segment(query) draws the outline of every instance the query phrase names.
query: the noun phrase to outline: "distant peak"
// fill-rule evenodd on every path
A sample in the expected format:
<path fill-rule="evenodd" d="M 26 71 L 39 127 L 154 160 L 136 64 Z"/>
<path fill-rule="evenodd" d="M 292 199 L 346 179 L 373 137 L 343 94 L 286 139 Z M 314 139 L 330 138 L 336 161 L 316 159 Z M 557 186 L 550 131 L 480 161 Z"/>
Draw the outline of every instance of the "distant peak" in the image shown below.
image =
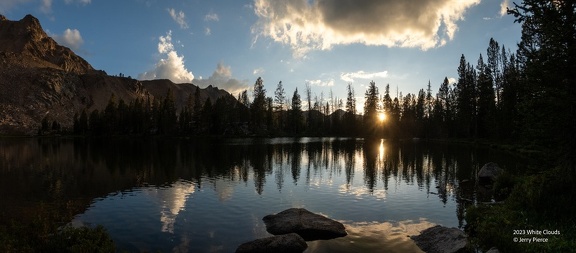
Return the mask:
<path fill-rule="evenodd" d="M 3 16 L 0 17 L 0 51 L 11 52 L 17 54 L 17 63 L 23 66 L 48 67 L 53 67 L 72 72 L 79 73 L 85 73 L 93 70 L 89 63 L 77 55 L 70 49 L 60 45 L 47 35 L 37 18 L 29 14 L 17 22 L 8 20 Z"/>
<path fill-rule="evenodd" d="M 38 19 L 30 14 L 28 14 L 19 22 L 22 22 L 26 24 L 28 27 L 33 26 L 40 27 L 40 23 Z"/>

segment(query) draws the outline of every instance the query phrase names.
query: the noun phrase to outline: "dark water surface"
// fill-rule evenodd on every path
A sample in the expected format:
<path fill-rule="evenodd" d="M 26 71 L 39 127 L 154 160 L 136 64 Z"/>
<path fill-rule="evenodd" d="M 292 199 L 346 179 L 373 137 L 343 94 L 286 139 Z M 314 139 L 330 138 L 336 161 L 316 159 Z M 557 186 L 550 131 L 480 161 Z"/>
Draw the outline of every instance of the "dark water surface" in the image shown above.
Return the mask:
<path fill-rule="evenodd" d="M 61 201 L 63 212 L 73 212 L 73 225 L 103 225 L 109 232 L 120 250 L 152 252 L 233 252 L 240 243 L 268 236 L 261 218 L 268 214 L 276 213 L 291 207 L 302 207 L 344 223 L 350 235 L 333 240 L 308 242 L 308 252 L 421 252 L 408 237 L 436 224 L 462 228 L 465 207 L 476 201 L 490 201 L 490 197 L 475 192 L 475 174 L 484 163 L 492 161 L 509 170 L 519 170 L 518 159 L 510 155 L 485 148 L 423 142 L 325 138 L 297 138 L 209 140 L 153 140 L 131 139 L 118 140 L 32 139 L 0 139 L 0 195 L 0 210 L 4 217 L 30 217 L 39 212 L 38 203 Z"/>

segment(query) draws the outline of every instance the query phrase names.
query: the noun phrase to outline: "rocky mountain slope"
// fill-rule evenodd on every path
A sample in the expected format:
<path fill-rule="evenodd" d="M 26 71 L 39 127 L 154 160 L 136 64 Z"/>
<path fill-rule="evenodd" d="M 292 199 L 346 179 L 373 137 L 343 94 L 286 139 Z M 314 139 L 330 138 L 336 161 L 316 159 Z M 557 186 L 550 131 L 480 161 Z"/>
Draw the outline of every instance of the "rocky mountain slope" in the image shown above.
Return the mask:
<path fill-rule="evenodd" d="M 50 121 L 57 121 L 65 128 L 71 128 L 74 115 L 87 108 L 89 112 L 95 109 L 103 110 L 112 94 L 128 103 L 137 98 L 153 97 L 163 98 L 170 89 L 175 96 L 178 110 L 188 101 L 188 97 L 195 92 L 196 86 L 192 84 L 175 84 L 168 80 L 139 81 L 131 78 L 110 76 L 103 71 L 96 70 L 86 61 L 68 48 L 60 45 L 47 35 L 36 18 L 29 15 L 18 21 L 10 21 L 0 14 L 0 135 L 31 135 L 36 133 L 42 121 L 45 117 Z M 208 97 L 213 101 L 220 97 L 235 98 L 225 91 L 210 86 L 200 90 L 200 97 L 203 103 Z"/>

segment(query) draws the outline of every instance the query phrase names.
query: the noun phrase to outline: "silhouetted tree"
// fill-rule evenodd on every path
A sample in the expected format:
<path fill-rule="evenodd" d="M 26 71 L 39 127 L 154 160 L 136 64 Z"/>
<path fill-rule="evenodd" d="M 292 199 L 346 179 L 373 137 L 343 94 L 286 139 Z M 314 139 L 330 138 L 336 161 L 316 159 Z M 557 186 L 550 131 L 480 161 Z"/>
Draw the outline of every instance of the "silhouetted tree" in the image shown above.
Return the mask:
<path fill-rule="evenodd" d="M 251 122 L 254 130 L 258 130 L 262 128 L 264 123 L 265 118 L 266 102 L 266 98 L 264 86 L 263 81 L 259 76 L 254 85 L 253 96 L 254 98 L 250 108 L 251 110 Z"/>
<path fill-rule="evenodd" d="M 89 128 L 92 134 L 97 136 L 103 134 L 104 123 L 100 115 L 99 111 L 96 109 L 90 113 L 89 122 Z"/>
<path fill-rule="evenodd" d="M 365 94 L 364 113 L 363 117 L 364 121 L 364 129 L 366 134 L 370 136 L 375 136 L 377 133 L 379 123 L 378 116 L 378 103 L 379 99 L 378 94 L 378 89 L 374 81 L 371 81 Z"/>
<path fill-rule="evenodd" d="M 302 115 L 302 111 L 301 98 L 298 92 L 298 89 L 296 88 L 293 94 L 291 108 L 289 114 L 289 120 L 288 127 L 289 131 L 295 134 L 299 134 L 302 130 L 303 119 Z"/>
<path fill-rule="evenodd" d="M 475 83 L 474 71 L 471 65 L 466 60 L 463 54 L 460 59 L 460 64 L 457 70 L 459 78 L 454 92 L 456 97 L 456 117 L 458 128 L 456 129 L 459 137 L 471 137 L 474 130 L 473 125 L 475 114 Z"/>
<path fill-rule="evenodd" d="M 102 134 L 110 134 L 114 132 L 117 128 L 117 114 L 116 112 L 117 108 L 116 101 L 116 97 L 114 93 L 112 93 L 110 97 L 107 105 L 103 113 L 103 115 L 101 115 L 103 125 L 102 128 Z"/>
<path fill-rule="evenodd" d="M 345 135 L 352 136 L 356 135 L 356 101 L 355 97 L 354 90 L 351 85 L 351 83 L 348 83 L 347 89 L 346 112 L 344 116 L 344 125 Z"/>
<path fill-rule="evenodd" d="M 285 106 L 286 96 L 282 83 L 282 81 L 281 80 L 278 84 L 274 94 L 275 94 L 274 99 L 274 109 L 278 114 L 277 124 L 279 129 L 284 129 L 284 115 L 286 115 L 282 112 L 285 110 Z"/>
<path fill-rule="evenodd" d="M 477 97 L 476 133 L 476 137 L 486 138 L 494 135 L 495 126 L 494 122 L 495 118 L 495 100 L 494 89 L 491 70 L 483 61 L 482 55 L 480 54 L 477 67 L 478 72 L 477 89 Z"/>

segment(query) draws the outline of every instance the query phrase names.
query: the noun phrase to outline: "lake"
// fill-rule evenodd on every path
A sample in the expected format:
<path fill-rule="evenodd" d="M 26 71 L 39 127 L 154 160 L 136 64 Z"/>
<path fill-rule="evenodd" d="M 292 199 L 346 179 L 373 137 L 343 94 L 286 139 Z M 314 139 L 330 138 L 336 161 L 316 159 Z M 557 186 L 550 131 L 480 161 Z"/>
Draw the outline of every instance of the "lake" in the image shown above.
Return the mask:
<path fill-rule="evenodd" d="M 57 203 L 60 212 L 70 214 L 72 225 L 105 226 L 120 250 L 136 252 L 233 252 L 240 243 L 268 236 L 262 217 L 293 207 L 302 207 L 342 222 L 348 231 L 348 236 L 331 240 L 309 242 L 307 252 L 421 252 L 408 237 L 434 225 L 463 228 L 465 207 L 477 201 L 491 201 L 491 197 L 475 191 L 475 174 L 484 163 L 495 162 L 505 169 L 518 171 L 519 159 L 509 154 L 487 148 L 409 140 L 397 142 L 379 139 L 372 140 L 339 138 L 300 138 L 189 140 L 179 139 L 115 139 L 97 140 L 65 138 L 0 138 L 0 193 L 2 197 L 0 210 L 4 218 L 32 219 L 45 209 L 44 203 Z"/>

